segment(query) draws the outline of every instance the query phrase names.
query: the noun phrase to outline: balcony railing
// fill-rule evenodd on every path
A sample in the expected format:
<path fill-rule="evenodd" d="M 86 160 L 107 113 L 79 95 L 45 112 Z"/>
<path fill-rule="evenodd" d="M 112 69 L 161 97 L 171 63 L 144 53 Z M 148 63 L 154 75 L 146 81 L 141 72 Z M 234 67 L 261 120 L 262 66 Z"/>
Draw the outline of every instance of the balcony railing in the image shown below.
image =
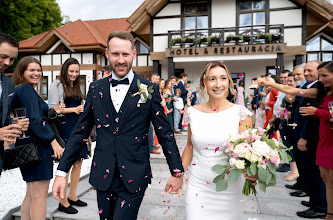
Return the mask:
<path fill-rule="evenodd" d="M 275 43 L 284 43 L 284 25 L 282 24 L 280 25 L 261 25 L 247 26 L 224 28 L 191 29 L 187 30 L 168 31 L 168 36 L 169 48 L 182 47 L 202 47 L 213 46 L 236 45 L 244 45 Z"/>

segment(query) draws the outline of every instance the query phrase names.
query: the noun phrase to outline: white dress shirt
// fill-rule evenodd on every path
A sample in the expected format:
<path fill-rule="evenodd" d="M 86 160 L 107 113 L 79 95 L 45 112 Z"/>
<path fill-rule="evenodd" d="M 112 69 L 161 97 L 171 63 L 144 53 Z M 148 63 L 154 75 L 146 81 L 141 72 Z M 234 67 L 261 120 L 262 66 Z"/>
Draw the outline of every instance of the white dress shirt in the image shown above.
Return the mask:
<path fill-rule="evenodd" d="M 119 112 L 121 106 L 125 98 L 130 86 L 133 81 L 134 77 L 134 73 L 131 69 L 130 72 L 124 77 L 120 80 L 127 78 L 129 79 L 129 85 L 122 84 L 118 84 L 117 86 L 112 87 L 111 81 L 110 84 L 110 94 L 112 98 L 112 102 L 116 111 Z M 55 174 L 57 176 L 59 176 L 66 177 L 67 173 L 63 171 L 59 170 L 57 170 Z M 115 76 L 115 75 L 112 71 L 112 80 L 119 80 L 119 78 Z"/>

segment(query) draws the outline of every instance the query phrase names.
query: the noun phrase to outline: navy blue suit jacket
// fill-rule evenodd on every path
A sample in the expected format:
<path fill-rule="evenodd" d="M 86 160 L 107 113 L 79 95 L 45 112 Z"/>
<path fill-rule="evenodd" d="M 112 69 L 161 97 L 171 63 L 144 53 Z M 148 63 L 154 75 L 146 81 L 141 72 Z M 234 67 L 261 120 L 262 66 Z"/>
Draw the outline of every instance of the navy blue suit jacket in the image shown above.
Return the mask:
<path fill-rule="evenodd" d="M 2 114 L 1 123 L 1 127 L 3 127 L 11 123 L 12 121 L 11 117 L 9 115 L 13 94 L 15 87 L 14 83 L 8 78 L 5 74 L 1 73 L 2 83 L 1 81 L 2 91 L 2 110 L 1 108 Z M 0 174 L 1 174 L 3 167 L 3 153 L 4 149 L 3 147 L 3 143 L 1 140 L 0 145 Z"/>
<path fill-rule="evenodd" d="M 177 89 L 178 87 L 181 91 L 181 97 L 183 100 L 184 106 L 187 102 L 187 95 L 188 91 L 186 89 L 184 84 L 180 81 L 179 82 L 176 87 Z"/>
<path fill-rule="evenodd" d="M 178 148 L 176 144 L 173 132 L 167 120 L 161 105 L 161 97 L 158 89 L 158 85 L 154 84 L 140 76 L 135 74 L 133 82 L 130 86 L 129 90 L 120 109 L 119 126 L 117 130 L 115 123 L 116 116 L 112 114 L 113 104 L 110 97 L 110 82 L 111 76 L 91 83 L 87 97 L 84 109 L 74 130 L 66 145 L 66 148 L 58 166 L 58 170 L 68 172 L 83 148 L 86 144 L 86 141 L 94 125 L 96 125 L 97 138 L 93 161 L 91 166 L 90 183 L 99 190 L 104 191 L 110 187 L 117 162 L 125 186 L 129 192 L 133 193 L 145 189 L 151 181 L 150 155 L 148 147 L 148 132 L 151 120 L 154 127 L 168 164 L 171 173 L 174 174 L 175 169 L 183 170 Z M 138 105 L 139 95 L 132 97 L 132 94 L 138 92 L 137 81 L 139 78 L 140 82 L 149 86 L 153 85 L 154 91 L 152 95 L 152 99 L 143 104 Z"/>

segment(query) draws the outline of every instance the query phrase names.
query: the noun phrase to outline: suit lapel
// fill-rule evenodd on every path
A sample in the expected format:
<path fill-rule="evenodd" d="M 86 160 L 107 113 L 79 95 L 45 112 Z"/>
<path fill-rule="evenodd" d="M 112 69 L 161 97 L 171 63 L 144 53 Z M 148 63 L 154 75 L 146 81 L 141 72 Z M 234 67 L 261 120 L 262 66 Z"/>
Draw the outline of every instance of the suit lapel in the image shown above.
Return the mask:
<path fill-rule="evenodd" d="M 111 117 L 109 117 L 110 122 L 111 121 L 110 125 L 112 126 L 113 130 L 115 130 L 115 125 L 114 120 L 116 116 L 114 114 L 115 111 L 114 108 L 112 101 L 112 98 L 110 92 L 110 86 L 111 84 L 109 80 L 112 77 L 110 76 L 106 78 L 103 83 L 103 88 L 107 89 L 106 90 L 105 92 L 106 94 L 105 98 L 108 100 L 102 101 L 102 103 L 106 113 L 111 115 Z M 103 117 L 105 117 L 104 115 Z"/>
<path fill-rule="evenodd" d="M 2 105 L 3 103 L 2 110 L 3 113 L 2 118 L 2 127 L 4 126 L 6 119 L 6 117 L 8 113 L 8 82 L 6 81 L 6 77 L 2 77 L 1 75 L 2 81 L 1 83 L 2 87 Z"/>
<path fill-rule="evenodd" d="M 137 74 L 134 74 L 134 78 L 132 82 L 124 100 L 120 109 L 120 113 L 122 113 L 120 119 L 120 123 L 119 128 L 121 129 L 129 117 L 127 116 L 132 113 L 131 112 L 137 108 L 137 104 L 139 100 L 139 95 L 137 95 L 133 97 L 131 96 L 135 93 L 138 92 L 137 81 L 138 77 Z"/>

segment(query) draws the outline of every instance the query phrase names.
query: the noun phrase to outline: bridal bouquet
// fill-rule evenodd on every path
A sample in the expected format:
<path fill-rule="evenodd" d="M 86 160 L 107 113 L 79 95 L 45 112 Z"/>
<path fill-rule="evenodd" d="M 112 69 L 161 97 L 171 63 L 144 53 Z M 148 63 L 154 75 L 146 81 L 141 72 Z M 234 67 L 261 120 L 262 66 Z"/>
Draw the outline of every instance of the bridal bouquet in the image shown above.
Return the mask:
<path fill-rule="evenodd" d="M 281 161 L 288 163 L 292 158 L 285 152 L 292 149 L 286 147 L 275 139 L 269 139 L 266 133 L 269 128 L 267 130 L 261 128 L 257 129 L 248 129 L 240 134 L 236 137 L 230 137 L 224 145 L 226 149 L 224 153 L 229 157 L 229 165 L 223 165 L 217 164 L 211 169 L 218 174 L 213 181 L 216 185 L 216 191 L 223 191 L 227 189 L 229 183 L 235 182 L 238 180 L 239 176 L 246 172 L 247 176 L 257 176 L 260 189 L 265 192 L 267 187 L 276 185 L 276 179 L 277 175 L 276 170 Z M 244 195 L 250 195 L 252 190 L 252 194 L 257 195 L 257 191 L 251 180 L 246 179 L 242 191 Z"/>

